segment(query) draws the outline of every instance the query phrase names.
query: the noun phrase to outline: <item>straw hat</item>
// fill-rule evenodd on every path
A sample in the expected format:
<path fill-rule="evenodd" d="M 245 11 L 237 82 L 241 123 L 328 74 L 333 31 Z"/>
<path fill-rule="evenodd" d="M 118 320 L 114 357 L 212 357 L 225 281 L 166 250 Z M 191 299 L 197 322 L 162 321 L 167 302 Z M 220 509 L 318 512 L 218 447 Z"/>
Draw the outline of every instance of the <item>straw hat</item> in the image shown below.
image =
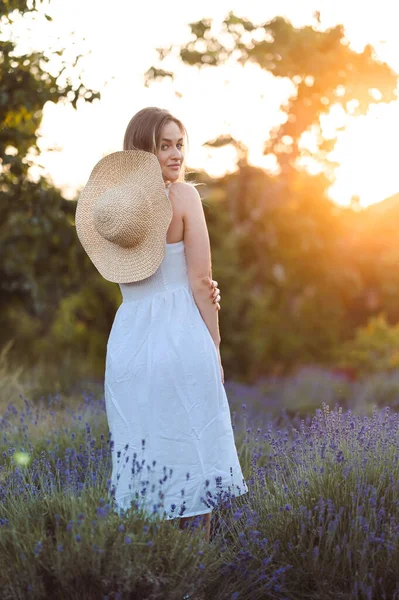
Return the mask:
<path fill-rule="evenodd" d="M 94 166 L 89 179 L 79 195 L 75 217 L 76 231 L 82 245 L 92 262 L 103 277 L 111 282 L 124 283 L 142 280 L 152 275 L 160 265 L 165 256 L 166 234 L 173 215 L 172 206 L 166 192 L 160 165 L 156 156 L 152 153 L 140 150 L 116 151 L 104 157 Z"/>

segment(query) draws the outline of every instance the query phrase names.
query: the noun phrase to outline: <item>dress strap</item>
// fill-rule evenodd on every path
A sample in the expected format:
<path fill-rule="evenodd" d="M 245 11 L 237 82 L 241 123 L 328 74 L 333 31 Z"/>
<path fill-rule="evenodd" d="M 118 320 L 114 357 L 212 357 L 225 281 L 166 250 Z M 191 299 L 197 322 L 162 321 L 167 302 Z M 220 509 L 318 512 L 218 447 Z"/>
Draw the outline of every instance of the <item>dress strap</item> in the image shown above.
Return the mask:
<path fill-rule="evenodd" d="M 165 191 L 167 196 L 169 197 L 169 192 L 171 185 L 171 183 L 170 183 L 166 186 L 165 187 Z"/>

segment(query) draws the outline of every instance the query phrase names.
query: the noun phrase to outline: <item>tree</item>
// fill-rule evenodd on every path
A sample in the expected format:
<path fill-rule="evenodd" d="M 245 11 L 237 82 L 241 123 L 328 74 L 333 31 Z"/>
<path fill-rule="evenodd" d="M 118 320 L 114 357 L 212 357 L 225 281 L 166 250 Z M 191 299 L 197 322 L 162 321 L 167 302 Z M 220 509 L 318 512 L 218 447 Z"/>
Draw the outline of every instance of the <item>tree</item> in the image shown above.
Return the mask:
<path fill-rule="evenodd" d="M 241 64 L 252 62 L 276 76 L 291 79 L 295 92 L 282 109 L 286 114 L 286 122 L 272 130 L 264 148 L 264 154 L 274 153 L 277 157 L 281 168 L 287 175 L 298 163 L 298 158 L 311 155 L 323 164 L 324 172 L 331 174 L 335 165 L 327 158 L 334 145 L 335 139 L 324 140 L 322 136 L 320 117 L 329 113 L 333 106 L 339 106 L 346 114 L 355 116 L 365 114 L 372 103 L 381 102 L 390 102 L 396 99 L 397 75 L 388 64 L 378 60 L 372 47 L 368 44 L 360 54 L 351 49 L 345 36 L 343 25 L 338 25 L 324 31 L 320 29 L 319 14 L 314 15 L 317 23 L 300 28 L 296 28 L 280 15 L 265 24 L 257 25 L 230 12 L 223 22 L 220 34 L 212 34 L 213 23 L 211 19 L 204 19 L 190 24 L 192 39 L 182 46 L 157 49 L 161 67 L 175 51 L 183 63 L 202 69 L 216 67 L 229 61 Z M 169 77 L 173 79 L 175 73 L 153 65 L 145 74 L 146 86 L 155 80 Z M 302 134 L 311 131 L 316 137 L 317 152 L 313 155 L 309 150 L 299 148 Z"/>
<path fill-rule="evenodd" d="M 286 115 L 286 121 L 270 132 L 265 131 L 265 154 L 274 153 L 281 169 L 281 176 L 271 177 L 247 164 L 245 146 L 223 132 L 207 144 L 216 147 L 231 143 L 238 149 L 238 170 L 210 185 L 209 200 L 215 199 L 207 215 L 213 215 L 209 225 L 216 276 L 224 295 L 223 316 L 221 320 L 221 332 L 225 350 L 223 356 L 226 376 L 243 377 L 250 380 L 281 364 L 286 369 L 304 362 L 316 361 L 326 363 L 334 357 L 334 348 L 351 335 L 354 316 L 351 312 L 362 292 L 362 272 L 348 254 L 350 234 L 346 210 L 336 206 L 327 196 L 328 186 L 334 175 L 334 165 L 328 157 L 336 140 L 323 140 L 321 118 L 337 105 L 348 117 L 366 113 L 371 103 L 393 101 L 396 97 L 397 76 L 387 64 L 378 61 L 370 45 L 359 54 L 350 48 L 341 25 L 322 31 L 318 18 L 313 26 L 296 28 L 283 17 L 277 17 L 265 24 L 257 25 L 230 12 L 223 22 L 221 31 L 215 34 L 212 20 L 204 19 L 190 24 L 191 39 L 182 46 L 158 49 L 159 65 L 150 67 L 145 75 L 146 84 L 176 75 L 166 68 L 174 53 L 183 64 L 200 69 L 216 68 L 228 61 L 242 64 L 251 61 L 278 77 L 290 78 L 294 92 L 282 108 Z M 319 161 L 322 173 L 312 177 L 302 166 L 304 157 Z M 303 146 L 304 133 L 315 134 L 317 151 L 312 153 Z M 367 316 L 367 308 L 361 314 Z"/>
<path fill-rule="evenodd" d="M 42 337 L 48 332 L 61 300 L 69 294 L 80 289 L 85 272 L 92 272 L 92 265 L 77 240 L 74 225 L 75 204 L 64 199 L 58 190 L 44 176 L 35 182 L 29 178 L 28 171 L 33 162 L 27 158 L 28 151 L 38 156 L 37 131 L 42 121 L 43 109 L 46 102 L 69 102 L 75 109 L 79 100 L 90 102 L 100 98 L 100 93 L 89 89 L 80 81 L 73 83 L 70 76 L 66 78 L 66 84 L 61 85 L 60 76 L 68 66 L 63 62 L 59 72 L 53 75 L 44 68 L 50 59 L 40 51 L 29 54 L 16 54 L 16 43 L 12 39 L 12 24 L 14 20 L 28 13 L 38 12 L 40 2 L 33 0 L 29 3 L 22 0 L 8 0 L 0 4 L 0 22 L 4 32 L 8 29 L 11 38 L 0 43 L 1 74 L 0 79 L 0 180 L 0 342 L 17 337 L 16 349 L 29 356 L 30 347 L 26 341 Z M 56 54 L 62 58 L 64 49 L 56 49 Z M 75 67 L 81 57 L 76 57 Z"/>

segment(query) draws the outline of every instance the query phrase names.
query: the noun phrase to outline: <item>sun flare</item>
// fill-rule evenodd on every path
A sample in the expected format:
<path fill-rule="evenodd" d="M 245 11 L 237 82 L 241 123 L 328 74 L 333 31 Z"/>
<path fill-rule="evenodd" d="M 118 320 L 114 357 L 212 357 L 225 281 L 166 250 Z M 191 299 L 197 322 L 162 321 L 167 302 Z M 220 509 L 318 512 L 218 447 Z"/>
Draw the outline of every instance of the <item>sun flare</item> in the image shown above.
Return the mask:
<path fill-rule="evenodd" d="M 358 196 L 362 207 L 378 202 L 399 191 L 399 176 L 397 168 L 399 117 L 399 101 L 390 104 L 373 105 L 366 116 L 352 119 L 346 130 L 340 133 L 335 149 L 331 155 L 339 164 L 336 171 L 336 180 L 330 189 L 330 197 L 339 204 L 348 205 L 352 196 Z"/>

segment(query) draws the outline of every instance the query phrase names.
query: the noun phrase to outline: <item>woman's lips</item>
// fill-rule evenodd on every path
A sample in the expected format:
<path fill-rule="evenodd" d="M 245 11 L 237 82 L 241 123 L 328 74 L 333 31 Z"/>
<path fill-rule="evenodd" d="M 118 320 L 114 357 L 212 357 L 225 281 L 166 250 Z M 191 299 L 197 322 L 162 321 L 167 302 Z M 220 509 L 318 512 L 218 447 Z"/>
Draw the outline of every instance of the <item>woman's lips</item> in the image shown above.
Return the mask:
<path fill-rule="evenodd" d="M 180 165 L 170 165 L 169 168 L 171 168 L 175 170 L 179 170 L 180 169 Z"/>

